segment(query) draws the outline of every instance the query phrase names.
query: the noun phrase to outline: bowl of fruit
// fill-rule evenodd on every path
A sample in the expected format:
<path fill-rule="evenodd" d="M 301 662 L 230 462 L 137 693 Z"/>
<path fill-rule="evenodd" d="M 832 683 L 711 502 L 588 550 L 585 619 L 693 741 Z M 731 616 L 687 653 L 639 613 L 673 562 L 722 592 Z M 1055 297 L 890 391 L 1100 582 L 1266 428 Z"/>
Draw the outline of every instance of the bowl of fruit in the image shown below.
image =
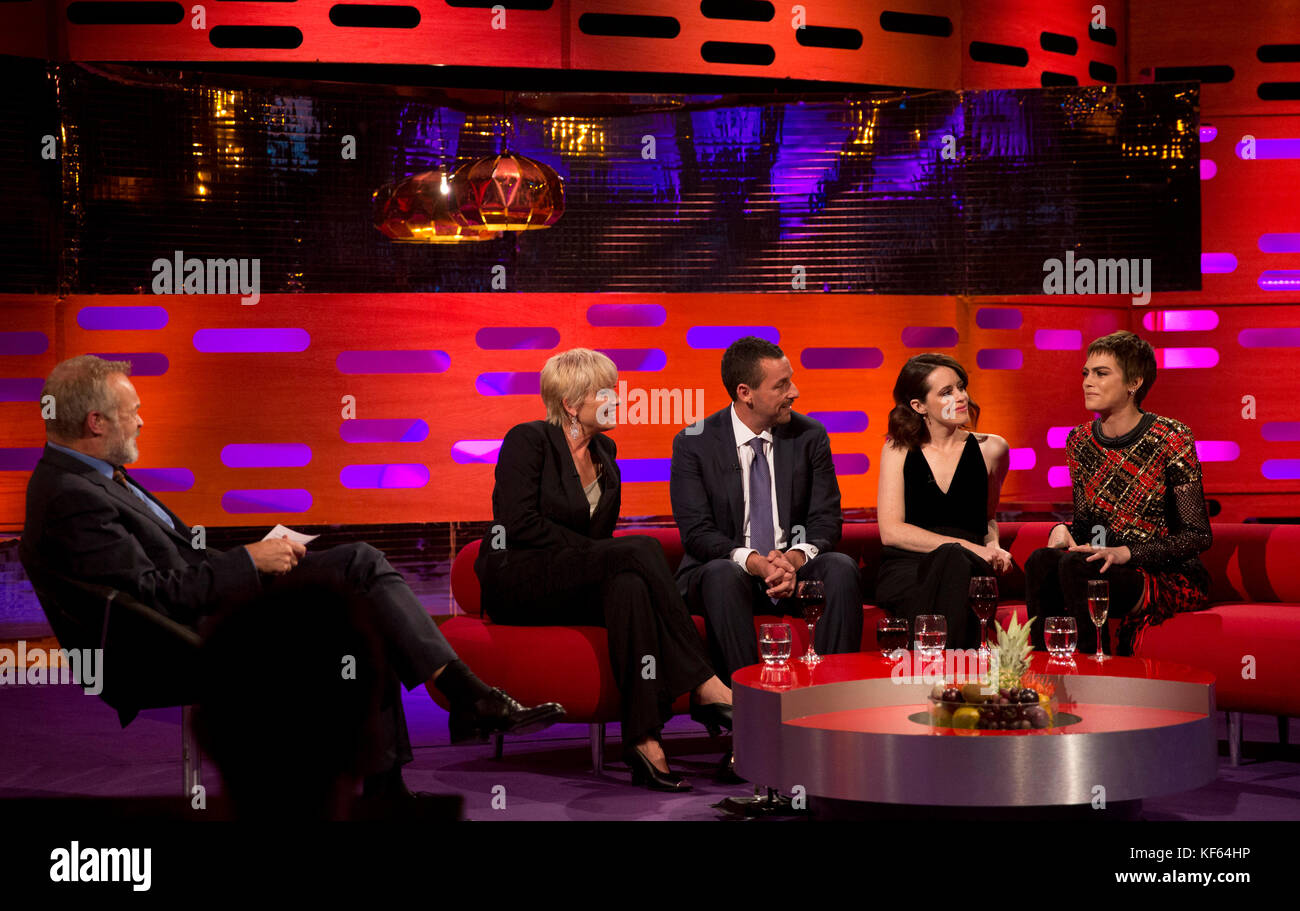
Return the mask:
<path fill-rule="evenodd" d="M 994 688 L 976 683 L 961 685 L 937 683 L 929 695 L 929 714 L 931 726 L 935 728 L 950 728 L 957 732 L 996 731 L 1041 731 L 1053 728 L 1056 714 L 1051 694 L 1030 686 Z"/>

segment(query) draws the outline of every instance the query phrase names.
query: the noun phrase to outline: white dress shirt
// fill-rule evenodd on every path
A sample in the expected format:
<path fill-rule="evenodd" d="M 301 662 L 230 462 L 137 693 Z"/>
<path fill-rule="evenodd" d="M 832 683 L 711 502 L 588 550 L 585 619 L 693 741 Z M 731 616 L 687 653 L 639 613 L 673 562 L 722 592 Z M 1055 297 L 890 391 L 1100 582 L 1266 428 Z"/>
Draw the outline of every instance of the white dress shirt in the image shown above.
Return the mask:
<path fill-rule="evenodd" d="M 770 498 L 776 548 L 784 553 L 787 549 L 786 535 L 781 527 L 775 484 L 774 441 L 770 429 L 757 435 L 741 421 L 734 402 L 731 411 L 732 423 L 742 475 L 742 489 L 744 500 L 743 528 L 746 546 L 734 548 L 730 558 L 744 568 L 749 555 L 757 551 L 747 545 L 751 543 L 750 526 L 750 470 L 756 455 L 748 442 L 758 436 L 766 441 L 765 450 L 771 481 Z M 820 550 L 814 545 L 805 542 L 793 545 L 793 549 L 804 551 L 808 562 L 814 559 Z"/>

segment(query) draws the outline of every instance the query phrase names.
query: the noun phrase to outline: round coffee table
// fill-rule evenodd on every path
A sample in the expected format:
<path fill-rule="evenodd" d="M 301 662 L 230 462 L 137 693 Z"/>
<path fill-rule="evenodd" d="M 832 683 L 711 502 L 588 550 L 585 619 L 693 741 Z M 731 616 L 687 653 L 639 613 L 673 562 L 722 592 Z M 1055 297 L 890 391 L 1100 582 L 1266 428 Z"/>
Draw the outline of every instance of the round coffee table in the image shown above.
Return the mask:
<path fill-rule="evenodd" d="M 1185 665 L 1137 658 L 1113 658 L 1102 664 L 1078 655 L 1071 666 L 1048 660 L 1046 653 L 1034 653 L 1030 670 L 1055 682 L 1062 711 L 1080 717 L 1076 724 L 1040 731 L 953 731 L 913 720 L 928 710 L 927 697 L 934 682 L 894 674 L 895 664 L 876 653 L 827 655 L 814 667 L 792 658 L 783 672 L 755 664 L 733 674 L 735 728 L 733 739 L 736 771 L 749 781 L 786 791 L 840 800 L 894 804 L 1029 807 L 1080 805 L 1105 801 L 1127 801 L 1193 789 L 1213 781 L 1217 774 L 1217 742 L 1213 723 L 1215 676 Z"/>

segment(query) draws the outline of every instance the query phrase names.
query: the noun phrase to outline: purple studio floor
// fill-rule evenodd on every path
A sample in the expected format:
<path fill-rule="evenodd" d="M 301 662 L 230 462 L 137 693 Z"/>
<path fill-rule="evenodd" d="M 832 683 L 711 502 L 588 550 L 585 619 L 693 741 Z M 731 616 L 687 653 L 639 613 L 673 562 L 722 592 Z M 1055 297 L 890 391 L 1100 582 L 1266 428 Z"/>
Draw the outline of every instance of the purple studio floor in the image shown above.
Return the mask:
<path fill-rule="evenodd" d="M 558 725 L 540 734 L 507 740 L 503 760 L 493 760 L 490 744 L 449 745 L 444 714 L 421 689 L 404 695 L 415 759 L 404 771 L 408 785 L 415 790 L 463 795 L 465 817 L 474 820 L 725 820 L 712 805 L 726 797 L 751 795 L 751 785 L 716 785 L 712 775 L 724 747 L 686 717 L 675 718 L 665 731 L 665 743 L 674 767 L 688 776 L 696 788 L 686 795 L 665 795 L 630 786 L 627 768 L 621 763 L 617 724 L 608 726 L 607 768 L 601 777 L 591 773 L 586 725 Z M 74 686 L 23 686 L 0 686 L 0 714 L 5 735 L 0 740 L 0 799 L 83 796 L 118 797 L 180 795 L 180 709 L 149 710 L 123 730 L 109 707 Z M 1300 820 L 1300 746 L 1279 747 L 1275 718 L 1246 715 L 1242 765 L 1232 768 L 1226 756 L 1226 723 L 1219 714 L 1220 760 L 1218 780 L 1200 790 L 1143 801 L 1140 816 L 1148 820 Z M 214 765 L 204 765 L 204 783 L 211 794 L 221 791 Z M 493 788 L 505 786 L 505 808 L 493 809 Z"/>

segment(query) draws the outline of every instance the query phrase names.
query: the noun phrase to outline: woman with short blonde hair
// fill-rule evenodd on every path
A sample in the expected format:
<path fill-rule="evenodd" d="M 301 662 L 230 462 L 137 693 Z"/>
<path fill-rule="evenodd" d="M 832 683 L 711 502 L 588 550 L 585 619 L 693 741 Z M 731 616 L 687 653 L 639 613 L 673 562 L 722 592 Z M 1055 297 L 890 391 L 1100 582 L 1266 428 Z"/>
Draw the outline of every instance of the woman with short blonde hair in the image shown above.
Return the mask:
<path fill-rule="evenodd" d="M 581 402 L 589 393 L 607 389 L 613 390 L 617 383 L 617 369 L 612 360 L 601 352 L 585 348 L 574 348 L 552 356 L 543 367 L 540 374 L 540 393 L 547 410 L 548 423 L 563 426 L 567 433 L 574 425 L 574 418 L 566 413 L 564 401 Z"/>

